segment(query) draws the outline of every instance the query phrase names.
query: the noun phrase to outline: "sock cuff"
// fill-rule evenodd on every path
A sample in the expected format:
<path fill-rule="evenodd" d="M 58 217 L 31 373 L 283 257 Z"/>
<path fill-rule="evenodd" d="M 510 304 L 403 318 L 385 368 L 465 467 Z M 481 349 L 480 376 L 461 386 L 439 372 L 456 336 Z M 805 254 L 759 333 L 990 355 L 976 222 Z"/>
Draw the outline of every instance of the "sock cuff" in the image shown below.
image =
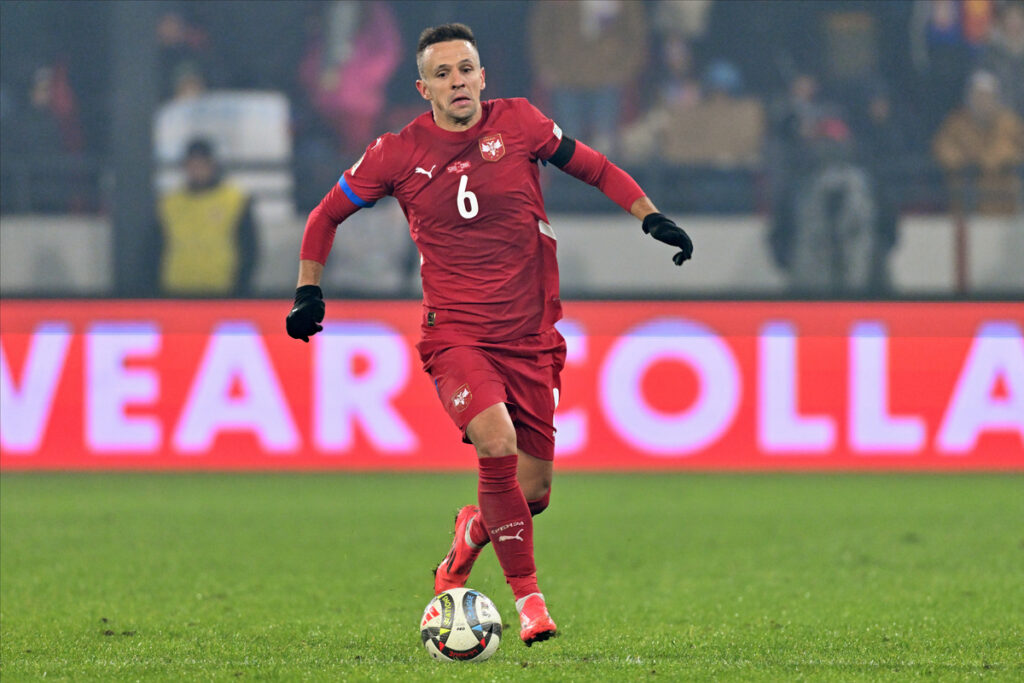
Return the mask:
<path fill-rule="evenodd" d="M 492 471 L 505 470 L 510 469 L 514 472 L 516 470 L 518 461 L 518 455 L 514 453 L 508 455 L 497 457 L 489 457 L 479 458 L 479 467 L 481 471 L 485 470 Z"/>
<path fill-rule="evenodd" d="M 537 595 L 541 596 L 542 601 L 544 598 L 544 593 L 539 593 L 535 592 L 528 595 L 525 595 L 515 601 L 515 609 L 518 613 L 522 611 L 522 606 L 526 603 L 526 599 L 531 595 Z"/>
<path fill-rule="evenodd" d="M 518 457 L 515 453 L 510 455 L 491 458 L 479 458 L 479 483 L 482 490 L 490 492 L 500 492 L 518 487 L 517 474 L 517 467 Z"/>

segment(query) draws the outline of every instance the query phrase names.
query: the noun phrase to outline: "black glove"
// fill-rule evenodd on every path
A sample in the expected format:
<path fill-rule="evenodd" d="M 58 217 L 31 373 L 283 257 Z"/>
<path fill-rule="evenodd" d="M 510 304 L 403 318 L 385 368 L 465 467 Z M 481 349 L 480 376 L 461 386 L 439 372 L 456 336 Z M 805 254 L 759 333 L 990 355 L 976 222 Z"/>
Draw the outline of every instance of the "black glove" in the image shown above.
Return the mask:
<path fill-rule="evenodd" d="M 685 231 L 677 226 L 672 220 L 660 213 L 653 213 L 648 215 L 643 219 L 642 228 L 645 233 L 662 242 L 680 248 L 679 252 L 673 255 L 672 260 L 677 266 L 681 266 L 683 262 L 692 258 L 693 248 L 692 241 Z"/>
<path fill-rule="evenodd" d="M 296 339 L 300 339 L 308 343 L 309 337 L 324 329 L 319 323 L 323 320 L 325 313 L 325 304 L 323 300 L 321 288 L 316 285 L 303 285 L 296 290 L 294 305 L 286 319 L 286 327 L 288 335 Z"/>

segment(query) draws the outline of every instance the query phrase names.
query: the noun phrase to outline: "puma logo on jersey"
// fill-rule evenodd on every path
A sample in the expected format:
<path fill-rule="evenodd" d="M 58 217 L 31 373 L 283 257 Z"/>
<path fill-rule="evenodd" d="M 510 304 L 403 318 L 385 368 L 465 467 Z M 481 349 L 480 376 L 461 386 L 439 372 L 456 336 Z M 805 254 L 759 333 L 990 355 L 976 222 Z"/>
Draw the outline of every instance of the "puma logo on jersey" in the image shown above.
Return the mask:
<path fill-rule="evenodd" d="M 431 167 L 429 171 L 422 169 L 424 168 L 416 167 L 415 169 L 415 173 L 421 173 L 425 175 L 430 179 L 432 179 L 432 174 L 435 168 L 436 168 L 436 164 Z"/>
<path fill-rule="evenodd" d="M 515 540 L 522 541 L 524 540 L 521 535 L 524 529 L 520 528 L 516 535 L 500 535 L 498 539 L 500 543 L 501 542 L 509 540 Z"/>

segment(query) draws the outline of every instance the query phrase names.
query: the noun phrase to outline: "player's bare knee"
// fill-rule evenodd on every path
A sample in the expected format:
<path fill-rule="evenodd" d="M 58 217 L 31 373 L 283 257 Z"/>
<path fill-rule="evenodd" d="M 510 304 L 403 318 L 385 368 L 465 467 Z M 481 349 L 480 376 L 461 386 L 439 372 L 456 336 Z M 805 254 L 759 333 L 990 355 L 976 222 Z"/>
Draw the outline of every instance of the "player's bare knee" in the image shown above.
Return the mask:
<path fill-rule="evenodd" d="M 473 444 L 477 452 L 478 457 L 482 458 L 495 457 L 501 457 L 516 453 L 516 440 L 514 430 L 509 433 L 500 432 L 486 435 L 477 439 Z"/>

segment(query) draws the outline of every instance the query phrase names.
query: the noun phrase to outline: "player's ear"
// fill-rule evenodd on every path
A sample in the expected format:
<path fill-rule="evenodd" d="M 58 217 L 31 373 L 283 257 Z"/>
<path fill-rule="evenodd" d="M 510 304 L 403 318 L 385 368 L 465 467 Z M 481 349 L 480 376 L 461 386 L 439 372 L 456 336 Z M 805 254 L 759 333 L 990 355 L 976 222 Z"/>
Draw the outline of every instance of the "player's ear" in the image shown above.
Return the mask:
<path fill-rule="evenodd" d="M 480 74 L 481 72 L 481 90 L 485 89 L 486 85 L 485 70 L 481 65 Z"/>
<path fill-rule="evenodd" d="M 416 88 L 421 95 L 424 99 L 429 101 L 432 99 L 426 84 L 423 80 L 418 79 L 415 83 Z"/>

